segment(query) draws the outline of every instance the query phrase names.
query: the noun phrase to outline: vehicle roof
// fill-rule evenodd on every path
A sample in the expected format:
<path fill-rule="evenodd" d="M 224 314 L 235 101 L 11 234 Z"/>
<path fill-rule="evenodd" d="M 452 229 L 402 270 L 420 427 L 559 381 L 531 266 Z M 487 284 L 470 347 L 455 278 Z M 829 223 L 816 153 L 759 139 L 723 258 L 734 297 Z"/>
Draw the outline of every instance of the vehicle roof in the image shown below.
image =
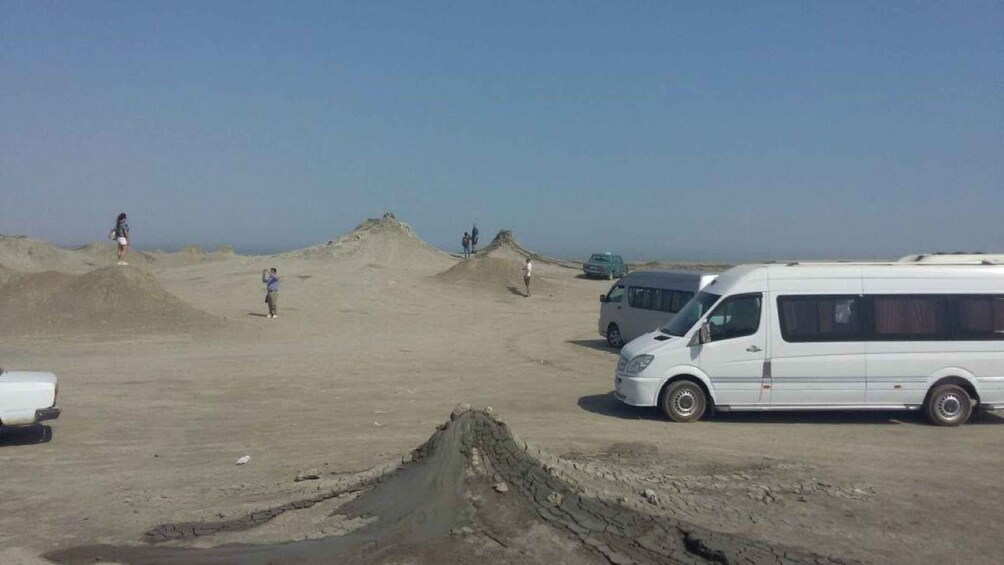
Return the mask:
<path fill-rule="evenodd" d="M 659 286 L 673 284 L 688 284 L 694 286 L 699 286 L 704 282 L 718 276 L 711 273 L 706 273 L 698 271 L 689 271 L 677 270 L 675 271 L 634 271 L 626 275 L 621 279 L 622 283 L 630 285 L 643 285 L 647 284 Z"/>
<path fill-rule="evenodd" d="M 902 263 L 896 262 L 794 262 L 788 263 L 739 265 L 723 273 L 707 291 L 719 294 L 723 293 L 744 292 L 743 287 L 754 287 L 761 281 L 789 281 L 854 279 L 872 287 L 882 281 L 902 280 L 902 288 L 921 286 L 907 281 L 926 281 L 931 289 L 942 288 L 947 281 L 957 281 L 963 283 L 954 286 L 966 286 L 965 281 L 973 281 L 976 286 L 1004 290 L 1004 265 L 975 264 Z M 946 281 L 939 284 L 934 281 Z"/>

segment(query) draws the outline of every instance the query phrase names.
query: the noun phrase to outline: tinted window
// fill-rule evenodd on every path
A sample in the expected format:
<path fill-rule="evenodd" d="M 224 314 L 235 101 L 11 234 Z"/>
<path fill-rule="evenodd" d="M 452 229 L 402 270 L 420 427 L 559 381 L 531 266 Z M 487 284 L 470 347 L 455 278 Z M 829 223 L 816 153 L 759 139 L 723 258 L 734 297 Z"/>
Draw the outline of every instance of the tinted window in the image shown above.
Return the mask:
<path fill-rule="evenodd" d="M 624 285 L 615 285 L 609 292 L 607 296 L 607 302 L 621 302 L 624 292 Z"/>
<path fill-rule="evenodd" d="M 628 293 L 628 303 L 634 308 L 654 310 L 672 313 L 678 312 L 692 297 L 694 293 L 646 287 L 631 287 Z"/>
<path fill-rule="evenodd" d="M 956 296 L 953 301 L 954 334 L 957 339 L 970 340 L 989 340 L 1004 339 L 1004 297 L 998 296 Z"/>
<path fill-rule="evenodd" d="M 782 296 L 778 298 L 780 326 L 783 339 L 788 342 L 854 341 L 863 340 L 860 322 L 861 314 L 861 299 L 855 296 Z"/>
<path fill-rule="evenodd" d="M 714 309 L 708 317 L 712 341 L 717 341 L 752 335 L 758 330 L 761 316 L 761 295 L 753 295 L 741 296 L 727 300 Z"/>
<path fill-rule="evenodd" d="M 590 261 L 593 262 L 605 263 L 609 261 L 609 256 L 599 254 L 595 254 L 591 256 Z"/>
<path fill-rule="evenodd" d="M 872 298 L 874 322 L 873 326 L 875 339 L 882 341 L 887 340 L 909 340 L 944 339 L 946 335 L 947 296 L 877 296 Z"/>

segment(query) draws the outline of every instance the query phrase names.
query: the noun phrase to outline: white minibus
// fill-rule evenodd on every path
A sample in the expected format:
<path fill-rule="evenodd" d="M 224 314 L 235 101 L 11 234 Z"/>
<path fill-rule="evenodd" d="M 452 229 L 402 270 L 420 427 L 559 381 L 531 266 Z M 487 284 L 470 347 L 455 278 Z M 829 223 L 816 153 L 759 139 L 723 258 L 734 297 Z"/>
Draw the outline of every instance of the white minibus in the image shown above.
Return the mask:
<path fill-rule="evenodd" d="M 666 325 L 627 344 L 621 351 L 615 374 L 615 396 L 631 406 L 658 406 L 674 422 L 695 421 L 710 409 L 727 410 L 922 409 L 933 424 L 956 425 L 966 422 L 974 408 L 1004 409 L 1004 265 L 885 264 L 867 263 L 793 263 L 738 266 L 724 273 L 698 294 Z"/>
<path fill-rule="evenodd" d="M 619 348 L 636 337 L 663 326 L 668 321 L 699 291 L 712 281 L 718 275 L 686 271 L 637 271 L 629 274 L 617 281 L 606 294 L 600 296 L 599 334 L 605 337 L 611 347 Z"/>

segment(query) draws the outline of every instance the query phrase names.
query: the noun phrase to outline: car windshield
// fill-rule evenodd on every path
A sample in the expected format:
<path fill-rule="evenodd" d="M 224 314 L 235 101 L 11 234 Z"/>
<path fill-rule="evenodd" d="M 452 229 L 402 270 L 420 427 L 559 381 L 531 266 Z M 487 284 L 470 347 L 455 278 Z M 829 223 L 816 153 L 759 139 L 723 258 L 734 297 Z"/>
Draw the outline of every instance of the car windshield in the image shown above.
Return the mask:
<path fill-rule="evenodd" d="M 687 332 L 721 297 L 720 295 L 704 292 L 700 292 L 685 305 L 660 331 L 672 335 L 680 337 L 684 336 Z"/>
<path fill-rule="evenodd" d="M 590 259 L 591 262 L 596 262 L 605 263 L 610 261 L 610 256 L 605 255 L 601 254 L 593 254 Z"/>

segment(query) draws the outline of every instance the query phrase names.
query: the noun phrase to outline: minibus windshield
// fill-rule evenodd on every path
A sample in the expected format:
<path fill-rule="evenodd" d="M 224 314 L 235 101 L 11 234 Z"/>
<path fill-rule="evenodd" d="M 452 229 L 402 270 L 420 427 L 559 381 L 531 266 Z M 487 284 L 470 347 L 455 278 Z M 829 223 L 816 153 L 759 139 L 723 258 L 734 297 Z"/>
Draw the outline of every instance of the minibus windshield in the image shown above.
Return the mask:
<path fill-rule="evenodd" d="M 660 331 L 672 335 L 680 337 L 684 336 L 689 329 L 718 301 L 721 296 L 719 295 L 706 292 L 700 292 L 685 305 Z"/>

